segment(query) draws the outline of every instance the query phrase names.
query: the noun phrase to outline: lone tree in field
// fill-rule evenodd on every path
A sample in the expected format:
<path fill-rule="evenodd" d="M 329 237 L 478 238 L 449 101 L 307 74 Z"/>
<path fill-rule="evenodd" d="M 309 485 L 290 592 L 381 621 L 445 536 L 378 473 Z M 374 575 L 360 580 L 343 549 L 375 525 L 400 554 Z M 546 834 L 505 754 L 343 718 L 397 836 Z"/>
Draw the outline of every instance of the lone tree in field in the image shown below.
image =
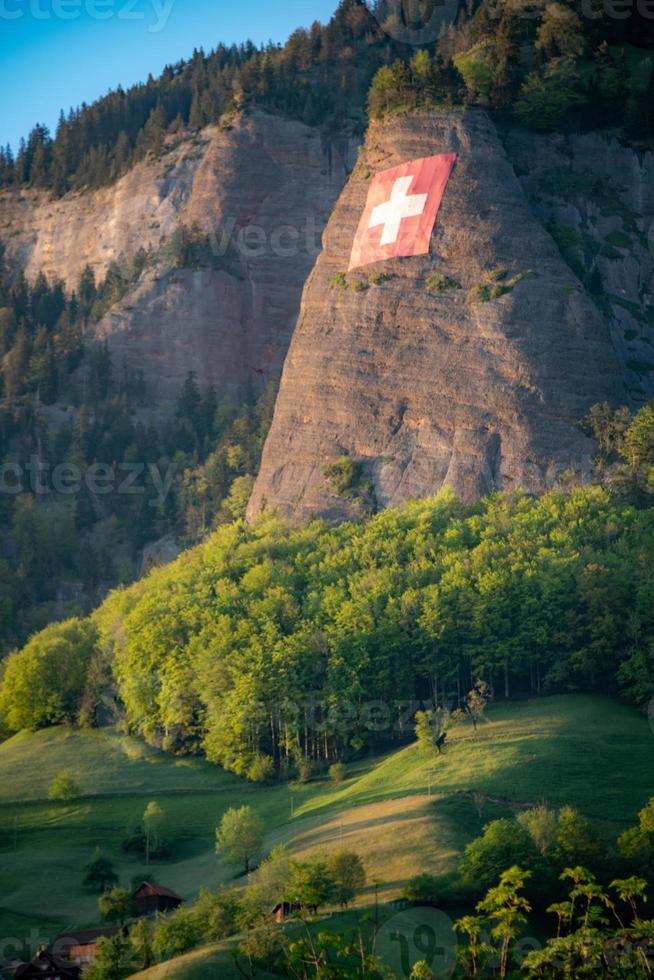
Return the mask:
<path fill-rule="evenodd" d="M 491 691 L 489 686 L 484 680 L 477 680 L 472 688 L 465 697 L 464 704 L 464 709 L 469 716 L 472 722 L 474 730 L 476 733 L 478 724 L 491 697 Z"/>
<path fill-rule="evenodd" d="M 327 860 L 327 869 L 335 884 L 334 897 L 344 909 L 349 903 L 364 887 L 366 883 L 366 873 L 361 857 L 356 851 L 339 850 L 330 854 Z"/>
<path fill-rule="evenodd" d="M 70 801 L 80 796 L 80 788 L 71 771 L 67 770 L 57 774 L 51 783 L 48 796 L 50 800 L 57 801 Z"/>
<path fill-rule="evenodd" d="M 415 732 L 418 743 L 421 748 L 436 749 L 440 755 L 446 740 L 447 713 L 440 709 L 417 711 L 415 717 Z"/>
<path fill-rule="evenodd" d="M 249 872 L 252 858 L 261 848 L 263 843 L 263 822 L 253 809 L 249 806 L 243 806 L 238 809 L 232 808 L 226 811 L 216 832 L 216 852 L 229 861 L 243 865 L 245 874 Z"/>
<path fill-rule="evenodd" d="M 118 878 L 113 868 L 112 862 L 107 858 L 103 856 L 99 848 L 96 848 L 92 859 L 84 868 L 84 875 L 83 882 L 84 886 L 97 892 L 104 892 L 118 883 Z"/>
<path fill-rule="evenodd" d="M 164 810 L 155 802 L 151 801 L 148 805 L 144 813 L 142 822 L 145 839 L 145 850 L 146 864 L 149 864 L 150 857 L 159 855 L 162 852 L 164 843 L 164 832 L 166 819 Z"/>

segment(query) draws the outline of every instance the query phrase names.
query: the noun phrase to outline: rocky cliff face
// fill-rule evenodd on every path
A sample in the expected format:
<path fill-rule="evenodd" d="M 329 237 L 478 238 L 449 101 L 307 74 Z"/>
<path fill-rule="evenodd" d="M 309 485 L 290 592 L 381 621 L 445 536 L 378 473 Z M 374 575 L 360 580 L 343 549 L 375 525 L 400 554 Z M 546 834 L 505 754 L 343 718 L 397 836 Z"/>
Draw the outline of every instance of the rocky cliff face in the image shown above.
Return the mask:
<path fill-rule="evenodd" d="M 95 328 L 96 337 L 107 340 L 116 365 L 142 371 L 159 406 L 169 404 L 189 370 L 196 371 L 200 385 L 215 384 L 221 393 L 250 381 L 278 377 L 298 311 L 302 287 L 320 247 L 320 235 L 347 175 L 356 147 L 348 142 L 326 143 L 316 129 L 259 112 L 235 119 L 225 127 L 209 127 L 196 137 L 178 142 L 159 160 L 140 163 L 113 186 L 53 201 L 43 193 L 27 191 L 0 194 L 0 237 L 6 245 L 8 261 L 32 280 L 41 272 L 63 279 L 71 290 L 87 262 L 101 280 L 111 262 L 130 258 L 143 246 L 154 258 L 135 287 Z M 165 259 L 165 246 L 179 225 L 198 225 L 211 236 L 216 261 L 202 270 L 172 269 Z"/>
<path fill-rule="evenodd" d="M 654 396 L 654 179 L 654 152 L 640 153 L 613 138 L 597 133 L 539 136 L 521 131 L 513 131 L 507 135 L 506 147 L 535 214 L 555 238 L 564 256 L 609 323 L 612 338 L 625 380 L 630 401 L 635 407 Z"/>
<path fill-rule="evenodd" d="M 589 472 L 592 446 L 576 425 L 592 404 L 605 398 L 625 402 L 621 357 L 612 343 L 608 321 L 537 216 L 491 121 L 479 109 L 459 112 L 410 114 L 373 124 L 357 165 L 331 217 L 324 236 L 324 249 L 305 287 L 299 319 L 283 371 L 280 394 L 249 511 L 252 518 L 264 507 L 277 507 L 297 521 L 317 514 L 333 520 L 355 515 L 366 505 L 392 506 L 405 499 L 433 494 L 446 483 L 466 500 L 496 489 L 524 488 L 538 493 L 554 485 L 564 471 Z M 451 150 L 459 155 L 433 234 L 429 256 L 390 260 L 343 276 L 372 174 L 409 160 Z M 325 466 L 347 455 L 356 464 L 346 484 L 325 474 Z"/>

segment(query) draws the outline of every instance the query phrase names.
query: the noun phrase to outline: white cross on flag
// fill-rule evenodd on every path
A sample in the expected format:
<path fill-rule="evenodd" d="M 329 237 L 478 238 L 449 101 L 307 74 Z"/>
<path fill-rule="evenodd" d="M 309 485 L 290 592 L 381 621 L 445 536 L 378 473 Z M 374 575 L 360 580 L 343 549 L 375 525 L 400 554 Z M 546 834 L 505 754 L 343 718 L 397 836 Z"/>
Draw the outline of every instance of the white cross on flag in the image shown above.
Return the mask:
<path fill-rule="evenodd" d="M 350 270 L 374 262 L 393 257 L 425 254 L 429 252 L 430 237 L 457 154 L 449 153 L 415 160 L 377 174 L 371 182 L 365 207 L 355 235 L 349 266 Z"/>

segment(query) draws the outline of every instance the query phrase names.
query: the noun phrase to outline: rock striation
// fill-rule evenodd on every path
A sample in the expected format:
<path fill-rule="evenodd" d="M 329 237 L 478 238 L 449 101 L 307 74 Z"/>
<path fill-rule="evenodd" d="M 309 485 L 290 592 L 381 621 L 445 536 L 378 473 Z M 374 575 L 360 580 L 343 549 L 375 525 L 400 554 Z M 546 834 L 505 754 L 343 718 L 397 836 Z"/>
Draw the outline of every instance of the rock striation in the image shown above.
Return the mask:
<path fill-rule="evenodd" d="M 446 484 L 467 501 L 494 490 L 522 489 L 539 493 L 552 486 L 569 470 L 583 477 L 590 471 L 593 446 L 577 426 L 592 404 L 604 399 L 625 402 L 623 372 L 607 320 L 535 212 L 493 124 L 482 110 L 411 113 L 372 123 L 357 164 L 325 229 L 323 250 L 305 286 L 299 318 L 284 367 L 278 401 L 248 513 L 252 519 L 264 508 L 277 508 L 296 522 L 319 515 L 333 521 L 355 516 L 372 501 L 381 508 L 435 493 Z M 454 150 L 459 158 L 444 197 L 427 256 L 388 260 L 345 275 L 353 238 L 373 174 L 412 159 Z M 355 477 L 345 488 L 324 473 L 327 466 L 345 455 L 353 461 Z"/>

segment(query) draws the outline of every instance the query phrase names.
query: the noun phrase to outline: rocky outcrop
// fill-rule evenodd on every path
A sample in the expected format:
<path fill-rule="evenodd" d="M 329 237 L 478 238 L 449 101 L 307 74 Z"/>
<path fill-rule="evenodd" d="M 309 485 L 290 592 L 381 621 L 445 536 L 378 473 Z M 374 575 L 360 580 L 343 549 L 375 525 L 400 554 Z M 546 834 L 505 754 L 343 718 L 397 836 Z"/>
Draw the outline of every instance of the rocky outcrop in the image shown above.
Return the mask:
<path fill-rule="evenodd" d="M 32 279 L 42 271 L 74 288 L 83 267 L 89 263 L 100 281 L 112 261 L 129 260 L 142 246 L 152 257 L 138 284 L 95 326 L 95 337 L 108 341 L 117 369 L 143 370 L 151 394 L 161 408 L 170 404 L 189 370 L 194 370 L 201 385 L 215 384 L 221 394 L 247 383 L 278 377 L 297 315 L 302 287 L 319 251 L 321 232 L 348 174 L 356 146 L 348 141 L 326 143 L 317 129 L 257 111 L 177 142 L 162 158 L 140 163 L 112 186 L 55 200 L 33 190 L 0 194 L 0 237 L 6 245 L 8 262 Z M 166 261 L 166 248 L 179 224 L 198 226 L 210 236 L 215 260 L 203 269 L 173 269 Z"/>
<path fill-rule="evenodd" d="M 535 214 L 557 240 L 563 254 L 608 321 L 627 387 L 630 401 L 635 407 L 654 396 L 654 153 L 637 151 L 609 135 L 596 133 L 537 135 L 515 129 L 507 135 L 506 146 Z"/>
<path fill-rule="evenodd" d="M 251 519 L 265 507 L 279 508 L 296 521 L 316 515 L 337 519 L 355 515 L 374 498 L 381 507 L 435 493 L 446 483 L 467 500 L 496 489 L 546 490 L 570 469 L 583 477 L 590 469 L 592 445 L 576 425 L 593 403 L 603 399 L 625 400 L 621 369 L 605 317 L 561 254 L 558 246 L 536 216 L 492 123 L 480 109 L 446 113 L 416 113 L 373 123 L 359 161 L 332 215 L 324 235 L 324 249 L 306 285 L 298 322 L 285 365 L 275 414 L 249 510 Z M 432 237 L 430 255 L 387 261 L 343 276 L 372 174 L 412 159 L 451 150 L 459 155 Z M 325 474 L 325 466 L 345 456 L 353 460 L 352 478 L 346 487 Z"/>

